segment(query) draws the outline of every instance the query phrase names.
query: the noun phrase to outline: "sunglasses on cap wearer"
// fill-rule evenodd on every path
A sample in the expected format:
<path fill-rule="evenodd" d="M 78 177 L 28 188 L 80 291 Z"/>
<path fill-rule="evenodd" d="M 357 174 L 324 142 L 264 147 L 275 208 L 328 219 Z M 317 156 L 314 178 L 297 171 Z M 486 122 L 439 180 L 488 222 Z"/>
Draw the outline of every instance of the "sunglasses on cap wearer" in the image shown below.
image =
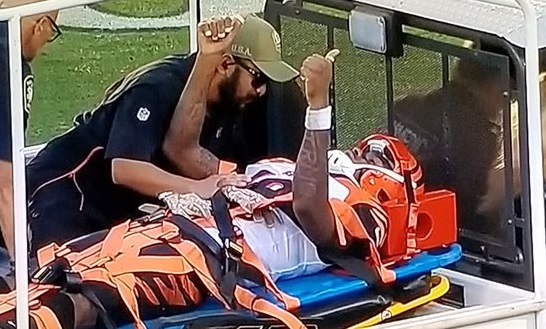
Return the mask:
<path fill-rule="evenodd" d="M 258 70 L 251 67 L 246 64 L 241 60 L 235 57 L 234 60 L 235 62 L 229 64 L 236 64 L 238 65 L 248 72 L 253 78 L 251 84 L 253 88 L 257 89 L 261 87 L 267 83 L 270 79 L 264 74 Z"/>
<path fill-rule="evenodd" d="M 49 44 L 50 43 L 54 41 L 60 36 L 62 35 L 62 32 L 59 27 L 56 23 L 54 19 L 47 15 L 44 15 L 45 18 L 50 22 L 52 29 L 54 33 L 48 40 Z"/>

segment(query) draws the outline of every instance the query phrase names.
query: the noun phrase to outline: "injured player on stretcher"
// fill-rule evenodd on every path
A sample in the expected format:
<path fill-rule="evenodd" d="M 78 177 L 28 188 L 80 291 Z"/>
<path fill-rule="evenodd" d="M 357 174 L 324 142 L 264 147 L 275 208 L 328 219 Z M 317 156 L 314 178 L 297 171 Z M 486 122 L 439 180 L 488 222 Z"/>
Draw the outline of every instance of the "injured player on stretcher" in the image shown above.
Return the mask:
<path fill-rule="evenodd" d="M 158 197 L 164 204 L 146 216 L 129 220 L 113 228 L 71 241 L 61 246 L 52 244 L 37 251 L 37 265 L 29 289 L 31 328 L 115 328 L 121 324 L 134 322 L 136 328 L 145 328 L 144 319 L 179 313 L 197 306 L 208 296 L 214 297 L 227 308 L 241 308 L 278 319 L 290 328 L 304 328 L 303 323 L 294 315 L 300 301 L 278 290 L 276 281 L 318 272 L 329 266 L 338 266 L 379 289 L 392 285 L 397 279 L 392 267 L 423 251 L 445 247 L 456 242 L 457 235 L 454 193 L 444 190 L 428 192 L 424 188 L 420 166 L 402 143 L 390 136 L 374 135 L 364 139 L 349 151 L 330 150 L 331 107 L 328 98 L 335 52 L 325 56 L 311 55 L 302 64 L 301 75 L 308 104 L 304 137 L 296 163 L 282 158 L 266 159 L 250 165 L 245 170 L 251 181 L 246 188 L 224 186 L 208 201 L 193 194 L 181 195 L 167 191 Z M 15 294 L 7 277 L 0 301 L 0 328 L 15 328 Z M 248 287 L 253 284 L 264 285 L 285 307 L 280 307 L 254 294 Z M 193 116 L 205 116 L 200 106 L 191 106 Z M 425 233 L 418 223 L 421 213 L 426 214 Z M 222 164 L 224 171 L 236 169 Z M 430 224 L 441 219 L 442 226 Z"/>

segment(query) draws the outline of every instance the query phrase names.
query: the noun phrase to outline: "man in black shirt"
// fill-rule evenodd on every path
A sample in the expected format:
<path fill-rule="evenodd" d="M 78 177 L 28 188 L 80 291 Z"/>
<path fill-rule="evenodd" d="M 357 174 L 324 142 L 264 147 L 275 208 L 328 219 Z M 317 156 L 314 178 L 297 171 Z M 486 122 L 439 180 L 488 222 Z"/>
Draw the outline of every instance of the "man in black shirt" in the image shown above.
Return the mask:
<path fill-rule="evenodd" d="M 241 27 L 231 34 L 236 39 L 219 43 L 229 49 L 228 41 L 241 46 L 245 54 L 254 53 L 254 62 L 267 62 L 262 69 L 225 49 L 224 58 L 214 71 L 207 97 L 207 113 L 196 152 L 183 150 L 185 155 L 181 158 L 173 147 L 173 131 L 165 138 L 174 117 L 178 117 L 182 93 L 194 65 L 203 56 L 198 52 L 187 57 L 174 55 L 144 66 L 129 74 L 108 89 L 103 100 L 95 110 L 79 115 L 75 120 L 75 127 L 50 141 L 29 164 L 27 174 L 29 206 L 29 222 L 31 230 L 31 248 L 33 252 L 51 242 L 61 243 L 73 238 L 106 228 L 138 214 L 138 207 L 143 203 L 156 201 L 159 193 L 169 190 L 181 193 L 194 192 L 206 198 L 217 190 L 219 180 L 226 178 L 217 174 L 220 166 L 219 161 L 212 172 L 195 170 L 198 159 L 194 154 L 213 154 L 223 160 L 228 160 L 242 165 L 256 155 L 245 154 L 245 141 L 238 137 L 237 128 L 242 116 L 266 109 L 257 108 L 266 93 L 266 84 L 270 79 L 276 82 L 288 82 L 299 74 L 282 61 L 275 49 L 280 47 L 278 34 L 270 24 L 256 16 L 249 16 Z M 245 177 L 235 176 L 223 184 L 245 185 Z M 273 56 L 262 50 L 275 50 Z"/>
<path fill-rule="evenodd" d="M 9 252 L 13 256 L 14 249 L 13 236 L 14 223 L 13 218 L 13 194 L 12 173 L 11 110 L 10 84 L 8 52 L 8 34 L 7 21 L 0 21 L 0 28 L 0 146 L 0 227 L 2 231 L 4 240 Z M 45 44 L 54 40 L 60 35 L 60 31 L 55 22 L 57 18 L 57 11 L 22 18 L 21 23 L 22 64 L 23 88 L 24 120 L 24 128 L 26 129 L 32 102 L 34 77 L 29 63 L 34 59 Z M 38 1 L 40 0 L 5 0 L 0 6 L 2 8 L 10 7 Z"/>

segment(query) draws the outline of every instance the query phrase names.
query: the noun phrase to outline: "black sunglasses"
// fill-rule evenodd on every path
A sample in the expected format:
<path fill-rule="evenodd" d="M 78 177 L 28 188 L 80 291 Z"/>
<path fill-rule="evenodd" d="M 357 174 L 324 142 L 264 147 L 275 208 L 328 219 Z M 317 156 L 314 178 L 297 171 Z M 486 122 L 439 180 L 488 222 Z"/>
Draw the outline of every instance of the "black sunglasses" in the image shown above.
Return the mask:
<path fill-rule="evenodd" d="M 54 33 L 54 35 L 48 39 L 48 43 L 49 41 L 50 43 L 54 41 L 60 36 L 62 35 L 62 32 L 59 27 L 56 23 L 50 16 L 46 15 L 43 16 L 50 22 Z"/>
<path fill-rule="evenodd" d="M 267 83 L 270 80 L 266 75 L 259 71 L 247 65 L 242 61 L 236 58 L 234 60 L 236 64 L 240 66 L 248 72 L 253 78 L 251 84 L 253 88 L 257 89 L 261 87 Z"/>

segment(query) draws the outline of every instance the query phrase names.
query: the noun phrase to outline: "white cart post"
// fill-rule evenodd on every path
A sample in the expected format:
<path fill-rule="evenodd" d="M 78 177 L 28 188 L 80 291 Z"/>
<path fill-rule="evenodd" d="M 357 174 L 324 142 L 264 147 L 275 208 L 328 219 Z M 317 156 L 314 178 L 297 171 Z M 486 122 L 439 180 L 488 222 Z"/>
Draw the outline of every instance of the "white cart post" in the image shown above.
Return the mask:
<path fill-rule="evenodd" d="M 200 20 L 201 14 L 200 5 L 199 0 L 188 0 L 189 2 L 190 25 L 189 27 L 190 39 L 189 37 L 190 43 L 190 52 L 192 53 L 197 51 L 197 26 Z"/>
<path fill-rule="evenodd" d="M 100 2 L 102 0 L 51 0 L 10 8 L 0 9 L 0 21 L 9 20 L 8 32 L 9 42 L 9 58 L 11 105 L 12 147 L 14 201 L 15 239 L 15 259 L 17 302 L 17 328 L 29 328 L 28 303 L 28 283 L 27 218 L 26 185 L 24 143 L 23 105 L 21 49 L 20 28 L 20 21 L 21 17 L 62 9 Z"/>

